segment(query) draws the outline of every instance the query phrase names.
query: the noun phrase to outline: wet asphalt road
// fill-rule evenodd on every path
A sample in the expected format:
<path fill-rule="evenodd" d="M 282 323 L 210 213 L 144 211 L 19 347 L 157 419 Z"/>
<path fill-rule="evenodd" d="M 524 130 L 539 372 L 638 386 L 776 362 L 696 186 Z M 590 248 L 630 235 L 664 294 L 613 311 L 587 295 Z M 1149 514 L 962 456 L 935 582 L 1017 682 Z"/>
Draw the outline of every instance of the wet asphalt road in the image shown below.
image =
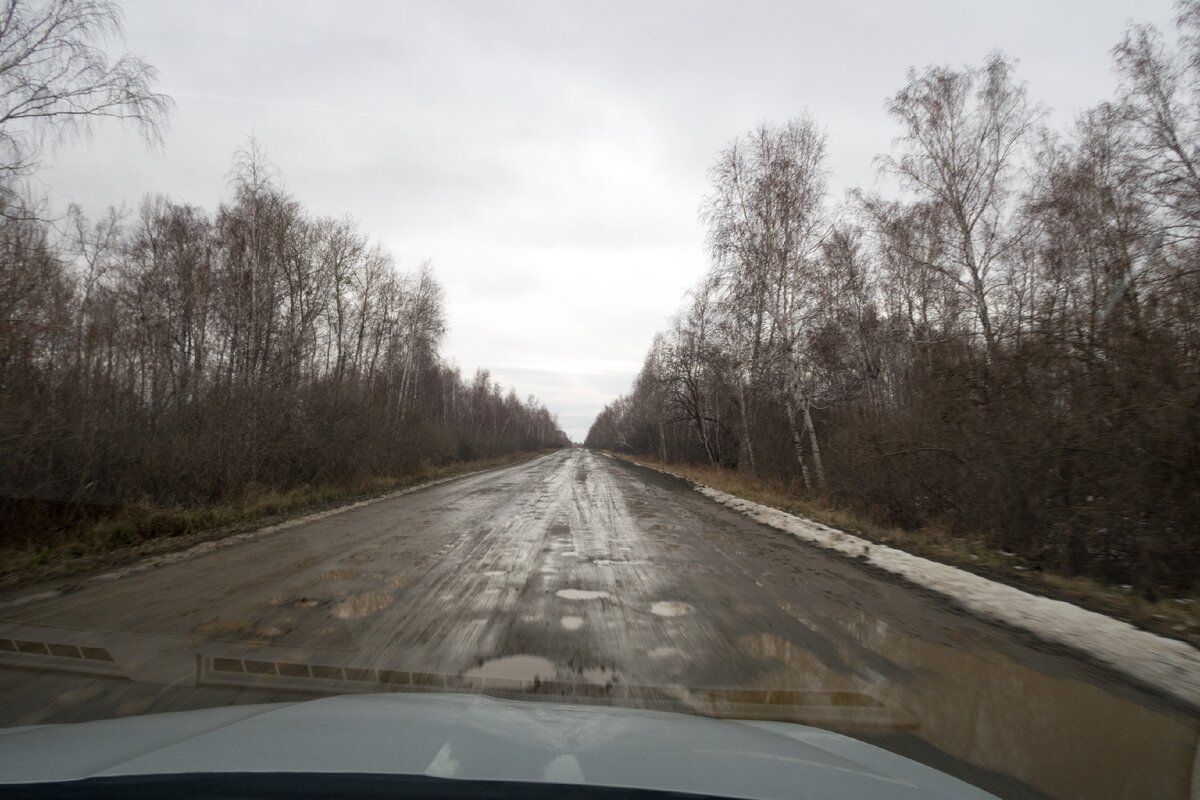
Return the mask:
<path fill-rule="evenodd" d="M 951 603 L 739 516 L 694 492 L 685 482 L 583 450 L 571 450 L 394 497 L 147 569 L 121 571 L 80 581 L 67 592 L 50 585 L 0 597 L 0 725 L 82 720 L 234 703 L 300 699 L 339 691 L 460 690 L 795 721 L 843 731 L 924 761 L 1006 796 L 1101 797 L 1188 797 L 1200 723 L 1194 714 L 1080 659 L 958 611 Z"/>

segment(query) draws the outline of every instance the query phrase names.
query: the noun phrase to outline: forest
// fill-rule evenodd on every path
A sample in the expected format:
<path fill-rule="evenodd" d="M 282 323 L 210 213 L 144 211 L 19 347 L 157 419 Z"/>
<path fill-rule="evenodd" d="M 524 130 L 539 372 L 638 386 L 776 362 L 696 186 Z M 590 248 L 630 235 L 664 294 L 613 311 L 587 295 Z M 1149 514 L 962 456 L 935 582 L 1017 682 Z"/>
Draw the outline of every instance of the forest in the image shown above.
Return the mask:
<path fill-rule="evenodd" d="M 447 324 L 443 291 L 428 263 L 407 271 L 352 220 L 317 216 L 291 196 L 261 147 L 253 140 L 234 156 L 227 200 L 212 212 L 158 195 L 145 197 L 133 212 L 113 210 L 94 220 L 74 205 L 63 215 L 50 214 L 29 189 L 47 141 L 86 133 L 88 121 L 115 118 L 133 125 L 152 140 L 159 137 L 172 101 L 153 92 L 154 68 L 128 55 L 113 62 L 96 43 L 120 29 L 120 10 L 106 1 L 8 7 L 0 52 L 4 115 L 0 120 L 0 457 L 0 544 L 34 545 L 55 526 L 129 506 L 204 506 L 231 501 L 253 490 L 348 484 L 368 478 L 404 475 L 435 465 L 566 445 L 568 439 L 543 404 L 503 390 L 484 369 L 464 378 L 440 351 Z"/>
<path fill-rule="evenodd" d="M 830 197 L 825 132 L 810 116 L 761 126 L 736 138 L 714 160 L 701 210 L 711 262 L 668 328 L 656 335 L 630 393 L 607 405 L 591 426 L 586 445 L 674 462 L 713 465 L 788 485 L 794 493 L 907 532 L 933 525 L 1019 557 L 1036 568 L 1131 586 L 1146 598 L 1187 595 L 1200 575 L 1200 49 L 1200 2 L 1180 5 L 1177 37 L 1134 24 L 1112 50 L 1119 88 L 1115 97 L 1079 115 L 1068 130 L 1056 131 L 1019 77 L 1015 60 L 995 52 L 976 65 L 912 69 L 885 106 L 895 125 L 890 151 L 876 158 L 881 189 Z"/>

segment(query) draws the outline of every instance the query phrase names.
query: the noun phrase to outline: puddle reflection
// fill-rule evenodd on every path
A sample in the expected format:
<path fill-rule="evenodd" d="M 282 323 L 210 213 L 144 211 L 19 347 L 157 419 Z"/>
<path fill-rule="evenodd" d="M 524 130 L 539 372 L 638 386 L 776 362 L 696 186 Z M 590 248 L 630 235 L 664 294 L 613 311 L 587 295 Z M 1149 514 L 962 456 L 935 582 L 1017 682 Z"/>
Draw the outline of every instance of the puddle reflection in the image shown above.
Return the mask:
<path fill-rule="evenodd" d="M 693 610 L 692 606 L 686 603 L 670 601 L 660 601 L 651 604 L 651 613 L 657 616 L 664 617 L 675 617 L 684 616 L 690 614 Z"/>
<path fill-rule="evenodd" d="M 583 669 L 582 674 L 585 681 L 593 686 L 606 687 L 614 685 L 619 679 L 618 673 L 601 665 L 600 667 L 592 667 Z"/>
<path fill-rule="evenodd" d="M 737 642 L 742 651 L 770 668 L 754 686 L 759 690 L 819 691 L 871 698 L 879 707 L 902 713 L 915 721 L 911 733 L 945 753 L 970 764 L 1015 778 L 1055 798 L 1189 798 L 1200 723 L 1181 714 L 1144 708 L 1089 683 L 1054 677 L 1006 658 L 997 652 L 965 643 L 961 649 L 899 634 L 877 618 L 864 618 L 853 622 L 855 639 L 908 673 L 906 677 L 883 677 L 865 665 L 864 651 L 840 644 L 839 657 L 852 666 L 851 675 L 831 669 L 802 646 L 772 634 L 747 635 Z M 853 716 L 832 716 L 824 727 L 854 735 L 863 735 Z"/>
<path fill-rule="evenodd" d="M 528 655 L 516 655 L 497 658 L 486 661 L 477 667 L 463 673 L 463 678 L 511 681 L 523 684 L 554 679 L 557 670 L 553 662 L 543 657 Z"/>
<path fill-rule="evenodd" d="M 578 600 L 583 601 L 599 599 L 608 599 L 610 596 L 608 592 L 595 590 L 563 589 L 556 592 L 557 597 L 569 600 Z"/>
<path fill-rule="evenodd" d="M 379 591 L 371 591 L 352 596 L 337 604 L 334 608 L 332 613 L 336 618 L 346 620 L 363 618 L 379 611 L 391 604 L 391 596 L 387 593 Z"/>

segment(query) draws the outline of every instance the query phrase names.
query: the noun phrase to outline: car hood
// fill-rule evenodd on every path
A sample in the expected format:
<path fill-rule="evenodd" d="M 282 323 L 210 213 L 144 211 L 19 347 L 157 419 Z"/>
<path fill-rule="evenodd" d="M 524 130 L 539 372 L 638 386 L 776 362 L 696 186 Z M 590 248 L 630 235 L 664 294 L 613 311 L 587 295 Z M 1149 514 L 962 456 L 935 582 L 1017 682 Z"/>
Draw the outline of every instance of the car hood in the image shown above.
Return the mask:
<path fill-rule="evenodd" d="M 346 695 L 296 703 L 238 706 L 63 725 L 0 729 L 0 783 L 11 785 L 125 776 L 194 773 L 356 773 L 417 775 L 437 778 L 610 786 L 747 798 L 976 798 L 990 795 L 930 768 L 846 736 L 789 723 L 728 721 L 655 711 L 494 699 L 483 695 Z"/>

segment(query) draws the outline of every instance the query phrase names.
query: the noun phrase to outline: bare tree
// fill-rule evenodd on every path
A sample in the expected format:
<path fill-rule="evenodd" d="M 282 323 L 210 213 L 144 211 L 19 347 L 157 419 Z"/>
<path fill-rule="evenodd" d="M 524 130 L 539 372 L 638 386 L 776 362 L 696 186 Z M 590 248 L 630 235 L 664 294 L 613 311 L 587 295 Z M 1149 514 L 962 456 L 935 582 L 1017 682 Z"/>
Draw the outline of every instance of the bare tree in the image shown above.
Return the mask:
<path fill-rule="evenodd" d="M 753 438 L 755 406 L 765 372 L 774 367 L 787 377 L 779 389 L 790 416 L 796 457 L 809 483 L 797 414 L 803 414 L 819 483 L 824 481 L 815 429 L 811 428 L 810 397 L 805 394 L 803 339 L 815 301 L 813 273 L 826 223 L 823 208 L 826 189 L 824 135 L 810 118 L 799 118 L 777 127 L 764 125 L 731 145 L 719 158 L 711 173 L 715 186 L 705 205 L 705 218 L 709 224 L 709 244 L 714 260 L 713 274 L 722 291 L 726 323 L 723 327 L 740 374 L 739 388 L 743 450 L 749 469 L 755 469 Z"/>
<path fill-rule="evenodd" d="M 709 226 L 708 239 L 714 262 L 714 277 L 721 287 L 726 309 L 724 331 L 739 372 L 739 399 L 745 467 L 755 470 L 754 411 L 764 371 L 780 356 L 793 360 L 797 353 L 797 338 L 806 303 L 806 272 L 820 244 L 826 177 L 824 173 L 824 137 L 813 120 L 801 118 L 778 127 L 762 126 L 721 153 L 712 170 L 713 191 L 704 204 L 704 216 Z M 785 402 L 793 403 L 794 380 L 785 391 Z"/>
<path fill-rule="evenodd" d="M 699 292 L 654 345 L 630 393 L 605 407 L 588 434 L 588 444 L 711 464 L 731 462 L 717 456 L 725 426 L 704 427 L 708 419 L 727 420 L 739 467 L 753 468 L 759 477 L 816 489 L 827 469 L 822 499 L 883 524 L 909 530 L 928 525 L 1019 555 L 1043 569 L 1133 585 L 1146 597 L 1192 593 L 1200 576 L 1200 531 L 1197 402 L 1200 392 L 1200 15 L 1200 0 L 1180 2 L 1176 44 L 1148 26 L 1132 26 L 1113 53 L 1121 80 L 1118 97 L 1083 113 L 1071 131 L 1055 137 L 1039 129 L 1039 115 L 1003 56 L 991 56 L 978 67 L 914 70 L 887 106 L 901 126 L 894 152 L 878 162 L 900 185 L 891 197 L 856 195 L 860 203 L 839 213 L 823 207 L 818 170 L 793 168 L 818 159 L 797 159 L 781 129 L 764 126 L 720 153 L 705 210 L 714 264 Z"/>
<path fill-rule="evenodd" d="M 171 106 L 170 98 L 153 90 L 157 70 L 136 56 L 125 54 L 112 61 L 103 47 L 110 40 L 124 37 L 121 8 L 109 0 L 48 0 L 41 2 L 6 0 L 0 6 L 0 197 L 6 206 L 15 206 L 14 182 L 29 175 L 39 164 L 45 143 L 86 132 L 95 120 L 108 117 L 133 123 L 148 141 L 159 141 Z"/>
<path fill-rule="evenodd" d="M 661 376 L 674 403 L 681 411 L 681 418 L 690 422 L 708 462 L 714 466 L 720 463 L 720 418 L 713 415 L 712 371 L 720 368 L 720 353 L 713 339 L 713 331 L 718 313 L 714 280 L 706 277 L 690 295 L 691 300 L 685 312 L 678 316 L 673 327 L 664 341 L 659 359 Z"/>
<path fill-rule="evenodd" d="M 1013 79 L 1013 61 L 994 53 L 978 68 L 931 67 L 920 73 L 910 69 L 906 85 L 888 101 L 887 109 L 902 126 L 897 153 L 879 159 L 883 171 L 893 175 L 926 206 L 926 213 L 940 242 L 936 250 L 906 253 L 909 260 L 950 280 L 970 299 L 990 359 L 997 353 L 997 330 L 992 307 L 998 269 L 1007 253 L 1021 238 L 1014 224 L 1014 180 L 1021 152 L 1042 113 L 1027 101 L 1025 87 Z M 881 218 L 886 206 L 868 199 L 867 208 Z"/>

